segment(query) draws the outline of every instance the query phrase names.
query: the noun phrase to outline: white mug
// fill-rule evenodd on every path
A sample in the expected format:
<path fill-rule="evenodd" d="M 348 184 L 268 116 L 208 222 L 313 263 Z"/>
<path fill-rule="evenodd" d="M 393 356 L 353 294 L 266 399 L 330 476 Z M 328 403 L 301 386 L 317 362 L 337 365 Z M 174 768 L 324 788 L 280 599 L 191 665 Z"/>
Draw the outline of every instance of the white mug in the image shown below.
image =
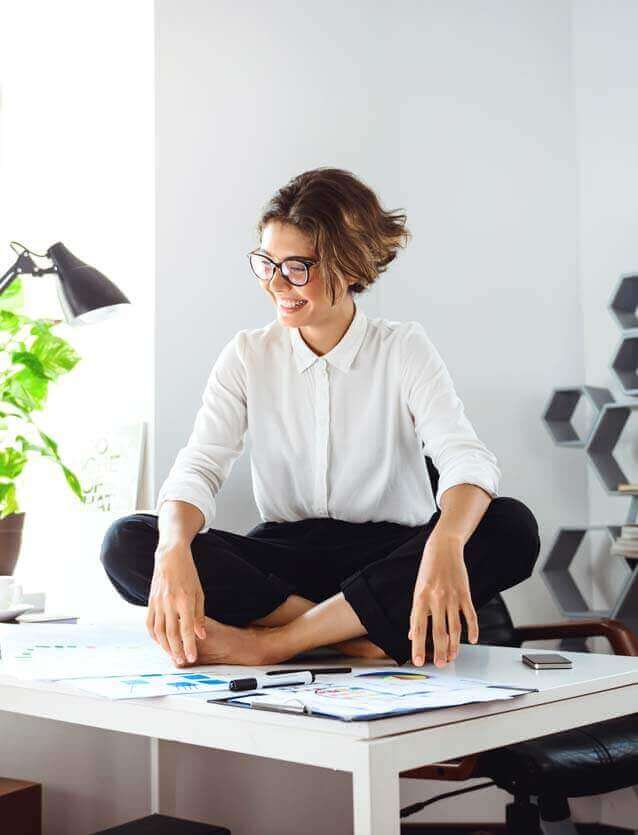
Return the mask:
<path fill-rule="evenodd" d="M 22 587 L 15 583 L 13 576 L 0 576 L 0 610 L 8 609 L 13 604 L 17 603 L 22 597 Z"/>

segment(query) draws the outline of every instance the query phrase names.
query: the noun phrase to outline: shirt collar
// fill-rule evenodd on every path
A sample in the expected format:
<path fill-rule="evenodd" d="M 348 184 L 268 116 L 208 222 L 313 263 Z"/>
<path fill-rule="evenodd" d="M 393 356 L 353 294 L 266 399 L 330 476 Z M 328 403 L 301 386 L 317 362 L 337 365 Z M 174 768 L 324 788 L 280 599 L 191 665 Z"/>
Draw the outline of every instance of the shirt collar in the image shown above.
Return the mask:
<path fill-rule="evenodd" d="M 355 304 L 355 314 L 348 329 L 337 345 L 321 357 L 314 353 L 304 341 L 299 332 L 299 328 L 289 328 L 291 345 L 297 367 L 300 373 L 304 371 L 317 360 L 324 359 L 343 372 L 348 372 L 355 357 L 362 343 L 366 331 L 367 317 L 361 308 Z"/>

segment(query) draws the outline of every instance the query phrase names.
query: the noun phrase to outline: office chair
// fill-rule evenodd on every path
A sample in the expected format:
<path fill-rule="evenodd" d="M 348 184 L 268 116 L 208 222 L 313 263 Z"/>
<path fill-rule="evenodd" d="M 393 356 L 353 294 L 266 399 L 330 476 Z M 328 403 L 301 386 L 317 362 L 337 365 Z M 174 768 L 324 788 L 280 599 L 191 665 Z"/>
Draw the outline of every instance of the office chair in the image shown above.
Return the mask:
<path fill-rule="evenodd" d="M 487 777 L 496 785 L 512 794 L 514 800 L 506 806 L 506 828 L 511 835 L 576 835 L 576 829 L 570 818 L 569 798 L 596 795 L 638 785 L 638 713 L 636 713 L 465 757 L 404 772 L 400 776 L 415 779 L 459 781 Z M 565 638 L 606 637 L 615 654 L 638 656 L 638 638 L 621 622 L 610 619 L 567 621 L 560 623 L 515 627 L 502 597 L 498 595 L 477 611 L 480 644 L 519 647 L 526 641 Z M 426 458 L 429 475 L 435 497 L 438 484 L 438 473 L 431 460 Z M 402 817 L 412 814 L 427 805 L 428 801 L 402 809 Z"/>

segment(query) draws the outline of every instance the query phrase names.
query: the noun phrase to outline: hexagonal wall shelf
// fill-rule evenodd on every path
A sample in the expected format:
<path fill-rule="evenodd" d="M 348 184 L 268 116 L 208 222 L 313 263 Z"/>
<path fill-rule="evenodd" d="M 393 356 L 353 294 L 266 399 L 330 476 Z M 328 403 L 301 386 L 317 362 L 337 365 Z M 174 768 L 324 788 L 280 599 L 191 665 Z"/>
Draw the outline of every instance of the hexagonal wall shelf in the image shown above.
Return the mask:
<path fill-rule="evenodd" d="M 591 610 L 570 572 L 570 566 L 587 534 L 593 531 L 604 531 L 608 535 L 610 548 L 614 540 L 620 533 L 620 526 L 589 526 L 587 527 L 568 527 L 560 529 L 552 546 L 541 568 L 541 574 L 549 590 L 564 616 L 573 618 L 584 617 L 609 617 L 613 609 Z"/>
<path fill-rule="evenodd" d="M 634 561 L 634 567 L 632 572 L 620 593 L 616 604 L 611 611 L 611 617 L 619 620 L 624 623 L 636 633 L 638 633 L 638 561 Z"/>
<path fill-rule="evenodd" d="M 603 406 L 592 432 L 586 448 L 586 452 L 608 493 L 618 495 L 627 495 L 618 491 L 618 484 L 627 483 L 628 479 L 613 455 L 613 451 L 616 445 L 631 412 L 638 409 L 638 402 L 634 403 L 610 403 Z"/>
<path fill-rule="evenodd" d="M 638 306 L 638 275 L 632 274 L 628 274 L 620 277 L 610 303 L 609 308 L 612 315 L 623 330 L 638 328 L 638 317 L 636 313 Z"/>
<path fill-rule="evenodd" d="M 626 332 L 623 336 L 619 345 L 615 352 L 614 357 L 610 366 L 617 378 L 625 394 L 633 396 L 638 395 L 638 330 L 632 330 Z"/>
<path fill-rule="evenodd" d="M 582 447 L 586 444 L 601 409 L 607 403 L 614 402 L 614 397 L 608 389 L 584 385 L 576 387 L 560 389 L 554 389 L 543 415 L 543 420 L 555 443 L 562 446 Z M 586 437 L 581 437 L 576 430 L 572 423 L 572 418 L 582 396 L 586 399 L 596 413 Z"/>

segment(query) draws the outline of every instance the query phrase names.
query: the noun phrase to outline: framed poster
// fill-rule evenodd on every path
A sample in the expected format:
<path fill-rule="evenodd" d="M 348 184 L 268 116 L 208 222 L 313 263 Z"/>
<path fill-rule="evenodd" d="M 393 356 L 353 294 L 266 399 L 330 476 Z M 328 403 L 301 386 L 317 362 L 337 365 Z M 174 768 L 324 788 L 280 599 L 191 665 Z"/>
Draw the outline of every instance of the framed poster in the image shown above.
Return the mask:
<path fill-rule="evenodd" d="M 142 422 L 111 427 L 96 432 L 82 441 L 78 447 L 76 473 L 85 492 L 86 508 L 115 514 L 128 514 L 134 512 L 138 507 L 143 455 L 146 431 L 146 424 Z"/>

